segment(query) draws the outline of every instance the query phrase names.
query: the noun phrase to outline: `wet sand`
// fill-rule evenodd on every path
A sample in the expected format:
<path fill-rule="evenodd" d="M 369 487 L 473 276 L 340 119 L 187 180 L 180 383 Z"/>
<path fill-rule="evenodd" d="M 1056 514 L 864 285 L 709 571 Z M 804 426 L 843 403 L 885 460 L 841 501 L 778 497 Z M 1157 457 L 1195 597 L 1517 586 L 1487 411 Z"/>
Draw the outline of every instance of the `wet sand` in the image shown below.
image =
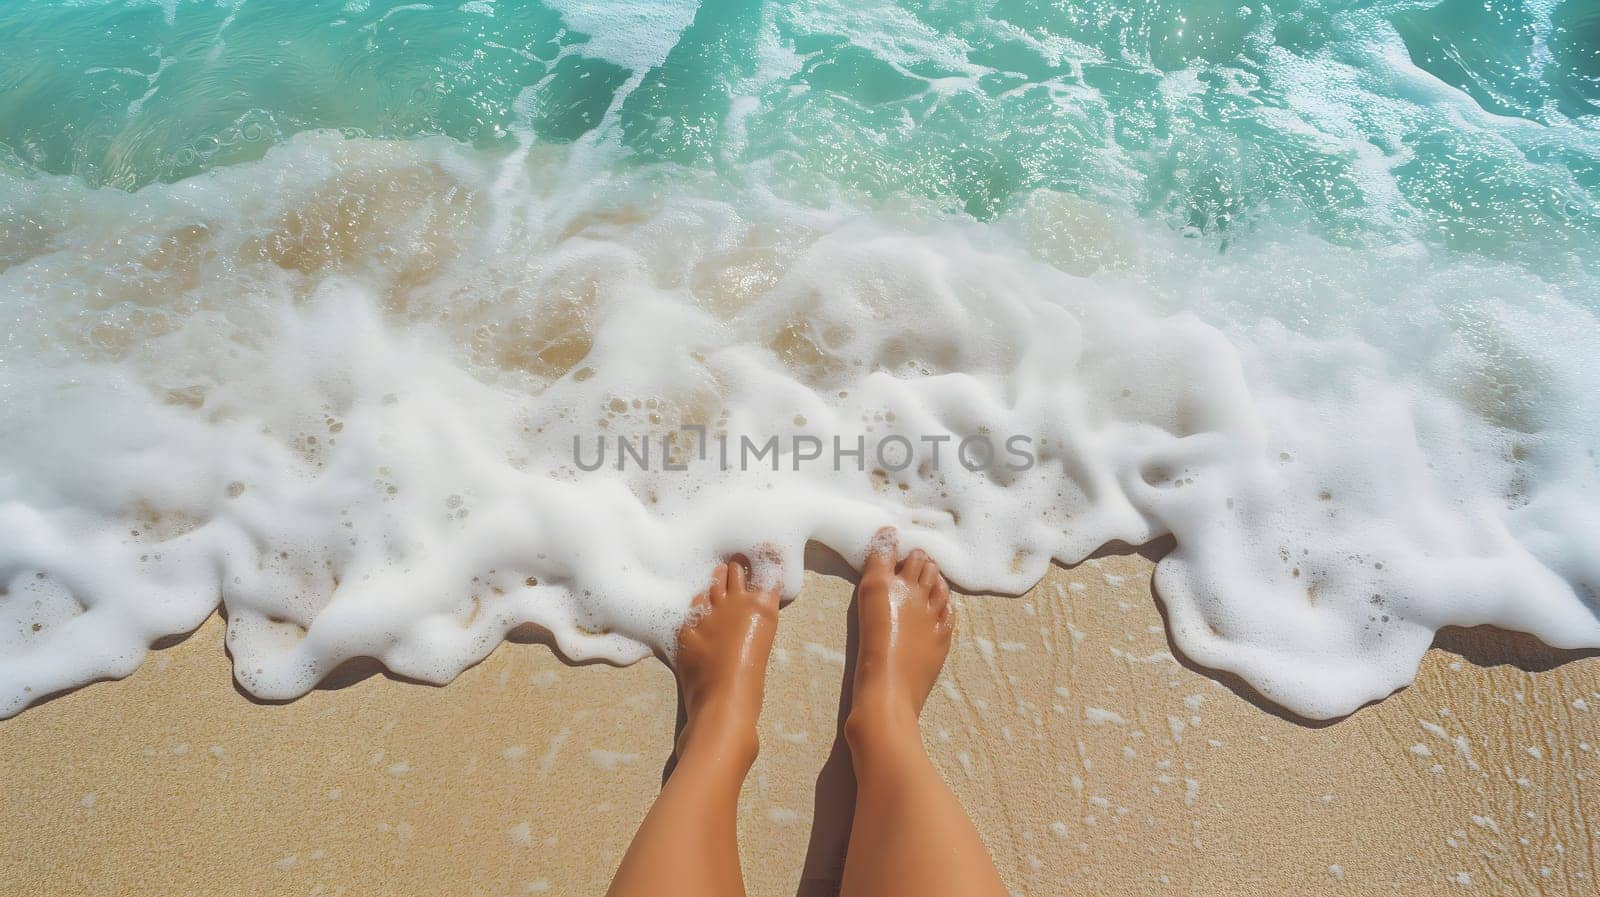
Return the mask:
<path fill-rule="evenodd" d="M 1016 894 L 1593 894 L 1600 883 L 1600 656 L 1556 653 L 1527 638 L 1483 630 L 1446 631 L 1412 687 L 1330 726 L 1289 719 L 1237 685 L 1189 668 L 1173 657 L 1150 585 L 1151 560 L 1129 553 L 1057 570 L 1022 598 L 963 596 L 954 655 L 924 717 L 931 754 L 975 819 Z M 654 660 L 626 668 L 565 664 L 541 644 L 506 644 L 446 688 L 397 681 L 371 669 L 348 669 L 305 699 L 278 705 L 255 703 L 233 687 L 216 616 L 185 640 L 154 653 L 133 677 L 74 690 L 0 723 L 0 890 L 7 894 L 599 894 L 656 790 L 673 736 L 676 702 L 671 674 Z M 851 585 L 819 551 L 802 596 L 782 616 L 762 727 L 762 752 L 741 799 L 741 845 L 751 895 L 794 894 L 804 867 L 822 893 L 837 865 L 848 777 L 818 776 L 835 738 Z"/>

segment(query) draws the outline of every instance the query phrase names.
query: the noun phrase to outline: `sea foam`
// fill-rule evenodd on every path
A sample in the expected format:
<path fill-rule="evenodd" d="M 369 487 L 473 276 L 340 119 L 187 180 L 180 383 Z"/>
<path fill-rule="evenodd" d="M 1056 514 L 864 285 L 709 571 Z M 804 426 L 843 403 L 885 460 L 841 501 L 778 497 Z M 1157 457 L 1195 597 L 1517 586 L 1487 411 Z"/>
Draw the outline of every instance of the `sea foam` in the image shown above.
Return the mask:
<path fill-rule="evenodd" d="M 1303 237 L 1236 247 L 1227 256 L 1071 197 L 1042 190 L 991 224 L 910 205 L 803 207 L 664 165 L 601 165 L 580 148 L 481 153 L 444 140 L 380 141 L 306 132 L 255 161 L 128 193 L 57 177 L 8 180 L 1 290 L 9 310 L 0 377 L 0 716 L 64 688 L 132 672 L 156 639 L 190 630 L 222 605 L 237 681 L 261 698 L 294 698 L 346 659 L 371 655 L 402 676 L 445 683 L 524 623 L 546 628 L 566 655 L 626 662 L 669 648 L 691 598 L 720 557 L 770 542 L 793 597 L 809 539 L 858 564 L 875 529 L 892 524 L 964 588 L 1023 592 L 1054 562 L 1076 563 L 1106 543 L 1176 537 L 1155 575 L 1177 648 L 1200 665 L 1237 673 L 1271 699 L 1308 717 L 1338 716 L 1406 684 L 1439 626 L 1490 624 L 1531 632 L 1556 647 L 1600 646 L 1600 502 L 1596 502 L 1594 319 L 1577 298 L 1512 266 L 1408 245 L 1363 251 Z M 1026 435 L 1037 461 L 1025 470 L 919 462 L 899 471 L 778 459 L 740 469 L 690 455 L 686 471 L 631 464 L 582 470 L 573 449 L 601 438 L 660 438 L 687 424 L 727 437 L 839 440 Z M 1291 328 L 1267 310 L 1301 309 Z"/>

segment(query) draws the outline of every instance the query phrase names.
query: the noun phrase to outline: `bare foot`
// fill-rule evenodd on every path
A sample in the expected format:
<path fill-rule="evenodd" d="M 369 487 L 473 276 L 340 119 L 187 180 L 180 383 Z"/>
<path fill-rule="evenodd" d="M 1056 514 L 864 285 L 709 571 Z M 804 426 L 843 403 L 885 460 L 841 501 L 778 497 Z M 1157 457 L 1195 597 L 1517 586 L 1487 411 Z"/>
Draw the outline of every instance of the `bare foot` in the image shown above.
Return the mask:
<path fill-rule="evenodd" d="M 950 646 L 955 620 L 948 585 L 934 561 L 918 549 L 899 562 L 897 536 L 891 527 L 878 531 L 869 549 L 856 599 L 859 636 L 850 715 L 846 723 L 846 738 L 853 744 L 881 733 L 917 733 L 917 721 L 925 701 L 937 679 Z"/>
<path fill-rule="evenodd" d="M 674 666 L 685 706 L 686 722 L 677 745 L 680 758 L 690 746 L 704 743 L 717 751 L 731 751 L 753 762 L 757 748 L 756 725 L 762 703 L 765 676 L 778 619 L 779 597 L 775 586 L 763 588 L 750 582 L 749 561 L 738 556 L 714 569 L 709 589 L 694 597 L 689 618 L 679 632 Z"/>

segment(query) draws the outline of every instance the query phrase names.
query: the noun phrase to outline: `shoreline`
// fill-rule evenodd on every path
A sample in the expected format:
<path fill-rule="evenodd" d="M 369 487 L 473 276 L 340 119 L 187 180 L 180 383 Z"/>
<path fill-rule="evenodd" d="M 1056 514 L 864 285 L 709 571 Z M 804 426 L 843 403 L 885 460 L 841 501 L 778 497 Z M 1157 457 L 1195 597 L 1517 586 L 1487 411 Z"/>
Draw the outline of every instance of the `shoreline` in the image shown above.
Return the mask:
<path fill-rule="evenodd" d="M 962 620 L 945 674 L 923 717 L 931 755 L 977 822 L 1008 885 L 1020 893 L 1282 893 L 1291 888 L 1338 893 L 1583 892 L 1595 885 L 1600 848 L 1589 820 L 1600 802 L 1600 656 L 1549 650 L 1528 637 L 1476 630 L 1447 631 L 1427 654 L 1415 684 L 1333 723 L 1308 725 L 1174 659 L 1150 585 L 1151 559 L 1127 553 L 1057 568 L 1021 597 L 958 596 Z M 292 703 L 254 703 L 234 687 L 216 614 L 185 640 L 153 653 L 133 676 L 64 693 L 0 723 L 0 794 L 0 893 L 396 893 L 401 892 L 600 893 L 657 787 L 672 741 L 676 702 L 671 674 L 660 663 L 567 665 L 543 646 L 508 642 L 446 687 L 412 684 L 359 667 Z M 836 727 L 851 583 L 816 557 L 800 598 L 783 611 L 762 720 L 762 753 L 741 797 L 741 846 L 751 894 L 794 894 L 803 867 L 822 878 L 834 866 L 840 801 L 816 788 Z"/>

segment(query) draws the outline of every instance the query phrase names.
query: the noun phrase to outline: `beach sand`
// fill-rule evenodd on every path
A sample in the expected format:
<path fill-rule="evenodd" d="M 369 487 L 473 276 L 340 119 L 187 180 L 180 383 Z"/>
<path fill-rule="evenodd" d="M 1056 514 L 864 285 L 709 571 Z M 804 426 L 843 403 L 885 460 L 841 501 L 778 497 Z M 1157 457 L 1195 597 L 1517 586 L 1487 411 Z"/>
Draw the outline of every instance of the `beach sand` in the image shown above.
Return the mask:
<path fill-rule="evenodd" d="M 1175 661 L 1150 586 L 1152 559 L 1137 553 L 1105 556 L 1051 574 L 1025 597 L 959 596 L 961 622 L 951 660 L 923 718 L 930 753 L 976 820 L 1006 881 L 1017 894 L 1594 893 L 1600 864 L 1600 656 L 1555 653 L 1524 637 L 1484 630 L 1446 631 L 1412 687 L 1328 726 L 1290 720 L 1239 686 Z M 304 699 L 277 705 L 255 703 L 233 687 L 217 616 L 185 640 L 155 652 L 134 676 L 69 692 L 0 723 L 0 889 L 9 894 L 600 894 L 657 788 L 673 735 L 676 703 L 671 672 L 654 660 L 626 668 L 565 664 L 542 644 L 508 643 L 443 689 L 350 668 Z M 835 738 L 851 583 L 817 550 L 801 597 L 783 612 L 762 726 L 762 752 L 741 798 L 741 846 L 751 895 L 791 895 L 805 866 L 822 893 L 842 835 L 840 779 L 829 774 L 818 802 L 818 776 Z"/>

